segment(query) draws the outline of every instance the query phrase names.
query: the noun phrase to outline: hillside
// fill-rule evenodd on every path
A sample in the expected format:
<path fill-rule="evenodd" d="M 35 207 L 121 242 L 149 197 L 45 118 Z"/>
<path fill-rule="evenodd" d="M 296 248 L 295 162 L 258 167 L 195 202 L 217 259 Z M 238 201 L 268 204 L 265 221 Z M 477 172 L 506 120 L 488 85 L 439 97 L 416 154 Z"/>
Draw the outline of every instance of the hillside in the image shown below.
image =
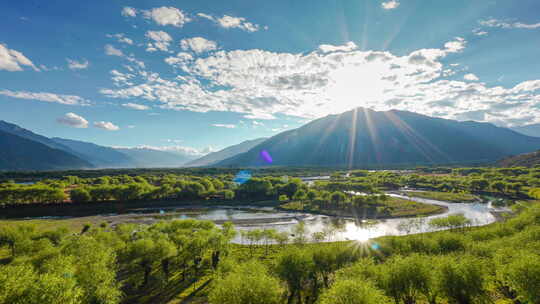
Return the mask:
<path fill-rule="evenodd" d="M 265 141 L 268 138 L 260 138 L 252 140 L 248 140 L 235 145 L 230 146 L 219 151 L 213 152 L 202 157 L 198 159 L 189 162 L 184 166 L 195 167 L 210 166 L 215 164 L 220 161 L 248 151 L 259 144 Z"/>
<path fill-rule="evenodd" d="M 106 147 L 87 142 L 67 139 L 59 138 L 52 138 L 53 141 L 74 151 L 99 168 L 124 168 L 136 166 L 135 161 L 125 154 L 114 149 L 115 148 Z"/>
<path fill-rule="evenodd" d="M 54 149 L 62 150 L 72 154 L 76 154 L 76 152 L 72 150 L 68 147 L 47 137 L 37 134 L 31 131 L 14 124 L 1 120 L 0 121 L 0 131 L 2 131 L 21 137 L 37 142 L 41 143 Z"/>
<path fill-rule="evenodd" d="M 497 162 L 497 166 L 504 167 L 529 167 L 540 166 L 540 150 L 530 153 L 523 154 L 505 158 Z"/>
<path fill-rule="evenodd" d="M 2 131 L 0 131 L 0 170 L 11 171 L 18 171 L 23 170 L 27 171 L 40 170 L 55 170 L 76 169 L 93 168 L 92 164 L 73 155 L 61 150 L 55 149 L 41 143 L 34 141 Z"/>
<path fill-rule="evenodd" d="M 263 142 L 247 152 L 219 162 L 215 166 L 266 166 L 270 165 L 321 166 L 343 166 L 358 167 L 376 165 L 406 165 L 492 162 L 507 156 L 533 151 L 540 148 L 540 139 L 523 135 L 509 129 L 497 127 L 491 124 L 468 121 L 464 122 L 430 117 L 410 112 L 393 110 L 381 112 L 360 108 L 337 115 L 332 115 L 315 120 L 297 129 L 281 133 Z M 268 156 L 261 157 L 263 151 Z"/>

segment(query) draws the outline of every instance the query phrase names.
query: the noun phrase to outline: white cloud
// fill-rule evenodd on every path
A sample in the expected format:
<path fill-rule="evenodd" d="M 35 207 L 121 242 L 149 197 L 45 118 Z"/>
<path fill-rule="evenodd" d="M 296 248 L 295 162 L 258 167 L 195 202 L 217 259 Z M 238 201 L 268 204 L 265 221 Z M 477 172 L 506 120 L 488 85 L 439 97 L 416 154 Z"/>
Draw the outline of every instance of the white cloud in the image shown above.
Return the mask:
<path fill-rule="evenodd" d="M 0 95 L 8 96 L 13 98 L 17 98 L 31 100 L 38 100 L 40 101 L 58 103 L 68 105 L 87 105 L 91 103 L 80 96 L 70 95 L 65 95 L 43 92 L 36 92 L 20 91 L 0 90 Z"/>
<path fill-rule="evenodd" d="M 479 24 L 483 26 L 494 28 L 515 29 L 539 29 L 540 27 L 540 23 L 529 24 L 521 22 L 514 22 L 505 20 L 501 20 L 493 18 L 488 19 L 479 21 Z"/>
<path fill-rule="evenodd" d="M 118 42 L 123 43 L 130 45 L 133 45 L 133 40 L 125 36 L 125 34 L 121 33 L 117 33 L 119 34 L 108 34 L 105 36 L 109 38 L 113 38 L 117 39 Z"/>
<path fill-rule="evenodd" d="M 124 103 L 126 104 L 122 104 L 122 106 L 133 109 L 138 110 L 148 110 L 149 108 L 148 106 L 139 104 L 131 103 Z"/>
<path fill-rule="evenodd" d="M 183 39 L 180 41 L 180 45 L 183 50 L 191 50 L 195 52 L 196 53 L 201 53 L 216 50 L 217 48 L 217 43 L 213 41 L 205 39 L 206 38 L 200 37 L 195 37 L 191 38 Z"/>
<path fill-rule="evenodd" d="M 93 123 L 94 127 L 110 131 L 116 131 L 120 129 L 119 127 L 115 125 L 111 122 L 99 121 Z"/>
<path fill-rule="evenodd" d="M 61 124 L 67 125 L 71 127 L 78 128 L 87 128 L 88 126 L 88 121 L 84 118 L 74 113 L 67 113 L 63 116 L 56 119 L 57 122 Z"/>
<path fill-rule="evenodd" d="M 72 70 L 74 70 L 85 69 L 89 67 L 89 62 L 88 60 L 84 60 L 79 62 L 75 60 L 70 59 L 66 59 L 68 63 L 68 68 Z"/>
<path fill-rule="evenodd" d="M 113 46 L 109 44 L 108 44 L 104 46 L 105 53 L 106 55 L 113 56 L 123 56 L 123 52 L 121 50 L 117 49 Z"/>
<path fill-rule="evenodd" d="M 489 34 L 488 32 L 478 28 L 472 31 L 474 35 L 479 36 L 485 36 Z"/>
<path fill-rule="evenodd" d="M 470 81 L 478 81 L 479 79 L 475 74 L 469 73 L 463 76 L 464 79 Z"/>
<path fill-rule="evenodd" d="M 382 8 L 386 10 L 390 10 L 398 8 L 400 4 L 400 2 L 395 0 L 390 0 L 392 1 L 382 2 L 381 4 Z"/>
<path fill-rule="evenodd" d="M 127 128 L 132 129 L 136 127 L 135 125 L 128 125 Z"/>
<path fill-rule="evenodd" d="M 174 7 L 160 7 L 158 8 L 154 8 L 150 10 L 144 11 L 144 17 L 148 19 L 152 19 L 153 21 L 159 25 L 165 26 L 166 25 L 170 25 L 178 27 L 182 27 L 183 25 L 191 20 L 184 12 Z"/>
<path fill-rule="evenodd" d="M 200 149 L 195 148 L 187 146 L 174 145 L 170 146 L 159 146 L 143 145 L 133 147 L 117 147 L 115 148 L 134 149 L 145 149 L 161 151 L 169 152 L 187 156 L 192 157 L 200 157 L 212 152 L 217 151 L 211 147 L 208 147 Z"/>
<path fill-rule="evenodd" d="M 467 42 L 461 38 L 456 38 L 439 48 L 414 50 L 408 54 L 396 55 L 389 52 L 367 51 L 344 47 L 336 51 L 324 52 L 319 48 L 307 53 L 279 53 L 255 49 L 245 50 L 219 51 L 199 56 L 195 59 L 185 52 L 164 60 L 180 70 L 174 77 L 165 77 L 151 72 L 143 74 L 135 80 L 130 79 L 131 85 L 123 85 L 119 88 L 101 90 L 102 94 L 114 98 L 147 100 L 164 109 L 185 110 L 201 112 L 212 111 L 224 111 L 242 113 L 246 119 L 273 119 L 278 115 L 287 115 L 309 119 L 346 111 L 359 106 L 380 110 L 401 109 L 446 118 L 463 118 L 466 112 L 474 111 L 486 121 L 502 124 L 515 124 L 517 119 L 530 118 L 530 123 L 540 122 L 540 93 L 535 92 L 540 86 L 540 80 L 524 82 L 512 88 L 489 86 L 484 82 L 449 80 L 450 76 L 464 71 L 463 67 L 453 63 L 452 59 L 465 49 Z"/>
<path fill-rule="evenodd" d="M 236 125 L 232 124 L 213 124 L 211 125 L 215 127 L 226 128 L 230 128 L 228 129 L 236 128 Z"/>
<path fill-rule="evenodd" d="M 206 14 L 202 13 L 198 13 L 197 16 L 207 19 L 215 23 L 221 27 L 228 29 L 233 28 L 237 28 L 249 32 L 254 32 L 260 30 L 260 25 L 256 24 L 246 21 L 246 18 L 240 17 L 236 17 L 225 15 L 219 18 Z M 264 29 L 268 29 L 268 27 L 264 27 Z"/>
<path fill-rule="evenodd" d="M 325 44 L 319 46 L 319 50 L 320 50 L 325 53 L 340 51 L 347 52 L 357 49 L 357 45 L 353 42 L 351 41 L 341 46 L 337 46 Z"/>
<path fill-rule="evenodd" d="M 445 44 L 446 52 L 455 53 L 460 52 L 465 49 L 466 43 L 465 39 L 464 39 L 460 37 L 456 37 L 455 40 L 448 42 Z"/>
<path fill-rule="evenodd" d="M 147 31 L 145 36 L 149 39 L 153 40 L 154 42 L 148 44 L 146 50 L 150 52 L 158 50 L 164 51 L 166 52 L 167 51 L 171 41 L 173 40 L 171 36 L 167 33 L 163 31 Z"/>
<path fill-rule="evenodd" d="M 18 51 L 9 48 L 5 45 L 0 43 L 0 70 L 5 70 L 13 72 L 14 71 L 21 71 L 24 69 L 20 66 L 27 66 L 31 67 L 36 71 L 40 70 L 35 66 L 31 60 L 27 58 L 24 54 Z"/>
<path fill-rule="evenodd" d="M 124 7 L 121 12 L 121 15 L 127 17 L 135 17 L 137 14 L 137 10 L 135 8 L 129 7 Z"/>

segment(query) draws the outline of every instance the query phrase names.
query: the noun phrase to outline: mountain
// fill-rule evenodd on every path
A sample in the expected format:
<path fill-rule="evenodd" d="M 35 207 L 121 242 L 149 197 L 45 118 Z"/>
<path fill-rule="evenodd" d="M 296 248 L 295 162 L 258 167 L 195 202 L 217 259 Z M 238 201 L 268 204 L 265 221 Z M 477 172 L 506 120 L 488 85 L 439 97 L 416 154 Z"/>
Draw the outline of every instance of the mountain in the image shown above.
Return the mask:
<path fill-rule="evenodd" d="M 182 166 L 187 162 L 191 160 L 190 158 L 175 153 L 145 148 L 115 148 L 115 150 L 124 154 L 128 156 L 133 162 L 134 166 L 139 168 L 160 167 L 178 167 Z"/>
<path fill-rule="evenodd" d="M 67 139 L 59 138 L 56 137 L 51 140 L 58 144 L 66 147 L 75 152 L 79 156 L 81 156 L 99 168 L 127 168 L 136 166 L 136 162 L 127 155 L 110 147 L 106 147 L 87 142 Z"/>
<path fill-rule="evenodd" d="M 24 170 L 28 171 L 39 170 L 56 170 L 93 168 L 90 163 L 62 150 L 52 148 L 42 143 L 9 133 L 9 132 L 0 131 L 0 170 L 13 171 Z"/>
<path fill-rule="evenodd" d="M 540 150 L 531 153 L 527 153 L 509 157 L 501 160 L 497 164 L 498 166 L 503 167 L 533 167 L 540 164 Z"/>
<path fill-rule="evenodd" d="M 532 125 L 528 125 L 519 127 L 514 127 L 511 129 L 522 134 L 535 137 L 540 137 L 540 124 L 530 124 Z"/>
<path fill-rule="evenodd" d="M 216 152 L 213 152 L 195 160 L 189 162 L 184 166 L 193 167 L 197 167 L 210 166 L 219 162 L 223 160 L 248 151 L 259 144 L 268 139 L 266 138 L 260 138 L 252 140 L 247 140 L 238 144 L 225 148 Z"/>
<path fill-rule="evenodd" d="M 41 143 L 51 148 L 56 149 L 62 150 L 72 154 L 76 154 L 76 152 L 71 150 L 70 148 L 59 143 L 47 137 L 34 133 L 31 131 L 23 128 L 15 124 L 9 123 L 0 119 L 0 131 L 2 131 L 21 137 L 37 142 Z"/>
<path fill-rule="evenodd" d="M 492 162 L 507 156 L 529 152 L 540 149 L 540 138 L 525 136 L 509 129 L 497 127 L 491 124 L 470 121 L 462 122 L 426 116 L 410 112 L 393 110 L 381 112 L 360 108 L 337 115 L 332 115 L 315 120 L 297 129 L 286 131 L 270 138 L 246 152 L 219 162 L 216 166 L 236 167 L 241 166 L 293 165 L 298 166 L 340 166 L 359 167 L 377 165 L 406 165 Z"/>

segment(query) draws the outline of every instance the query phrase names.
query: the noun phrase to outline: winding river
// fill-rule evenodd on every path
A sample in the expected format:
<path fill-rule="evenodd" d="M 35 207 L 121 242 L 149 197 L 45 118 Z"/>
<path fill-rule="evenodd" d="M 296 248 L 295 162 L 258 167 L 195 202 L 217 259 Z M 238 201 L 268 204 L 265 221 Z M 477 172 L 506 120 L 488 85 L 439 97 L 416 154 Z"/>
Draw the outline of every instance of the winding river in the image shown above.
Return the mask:
<path fill-rule="evenodd" d="M 407 197 L 397 194 L 389 194 L 389 195 L 408 199 L 423 203 L 446 206 L 447 212 L 422 218 L 401 218 L 378 220 L 364 220 L 352 218 L 341 218 L 329 216 L 280 211 L 270 207 L 243 206 L 239 207 L 224 206 L 204 207 L 170 207 L 129 208 L 118 213 L 98 214 L 92 215 L 100 217 L 99 221 L 106 221 L 113 225 L 124 222 L 149 223 L 164 219 L 187 219 L 212 220 L 219 225 L 227 221 L 232 221 L 238 230 L 267 229 L 274 229 L 288 232 L 292 237 L 294 227 L 301 221 L 305 223 L 308 238 L 317 232 L 326 232 L 326 236 L 323 241 L 331 241 L 352 240 L 365 241 L 372 238 L 389 235 L 402 235 L 435 231 L 428 223 L 431 219 L 456 214 L 462 214 L 471 221 L 472 225 L 477 226 L 489 224 L 497 220 L 493 213 L 509 211 L 504 208 L 495 208 L 489 203 L 451 203 L 428 199 Z M 233 242 L 244 243 L 240 233 Z M 23 219 L 34 219 L 40 217 L 26 217 Z M 51 216 L 46 218 L 67 218 Z"/>

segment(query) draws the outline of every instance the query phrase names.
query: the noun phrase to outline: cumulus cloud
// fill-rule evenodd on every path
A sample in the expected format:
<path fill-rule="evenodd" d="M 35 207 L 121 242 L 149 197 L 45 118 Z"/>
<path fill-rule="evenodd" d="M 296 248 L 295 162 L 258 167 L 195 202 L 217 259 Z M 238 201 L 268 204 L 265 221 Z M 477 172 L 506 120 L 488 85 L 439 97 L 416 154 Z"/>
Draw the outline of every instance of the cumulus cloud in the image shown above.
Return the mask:
<path fill-rule="evenodd" d="M 104 46 L 105 53 L 106 55 L 113 56 L 123 56 L 123 52 L 120 50 L 114 47 L 113 45 L 108 44 Z"/>
<path fill-rule="evenodd" d="M 117 33 L 119 34 L 107 34 L 106 37 L 111 38 L 115 38 L 118 42 L 123 43 L 130 45 L 134 44 L 133 43 L 133 40 L 125 36 L 125 34 L 121 33 Z"/>
<path fill-rule="evenodd" d="M 87 128 L 88 126 L 88 121 L 84 118 L 83 117 L 71 112 L 70 113 L 66 113 L 64 116 L 57 118 L 57 122 L 71 127 L 78 128 Z"/>
<path fill-rule="evenodd" d="M 201 53 L 210 51 L 218 49 L 217 48 L 217 43 L 213 41 L 205 39 L 206 38 L 200 37 L 194 37 L 192 38 L 183 39 L 180 41 L 180 45 L 182 49 L 187 51 L 190 50 L 196 53 Z"/>
<path fill-rule="evenodd" d="M 216 17 L 206 14 L 202 13 L 198 13 L 197 16 L 207 19 L 226 29 L 235 28 L 243 30 L 249 32 L 255 32 L 259 30 L 260 26 L 256 24 L 246 21 L 246 18 L 240 17 L 235 17 L 227 15 L 220 17 Z M 264 28 L 267 29 L 267 27 Z"/>
<path fill-rule="evenodd" d="M 94 127 L 110 131 L 116 131 L 120 129 L 117 125 L 115 125 L 111 122 L 102 121 L 98 121 L 93 123 Z"/>
<path fill-rule="evenodd" d="M 381 4 L 382 8 L 386 10 L 390 10 L 398 8 L 400 4 L 400 2 L 395 0 L 391 0 L 393 1 L 389 1 L 383 2 Z"/>
<path fill-rule="evenodd" d="M 145 18 L 153 20 L 156 24 L 164 26 L 167 25 L 171 25 L 177 27 L 182 27 L 183 25 L 191 20 L 185 13 L 177 8 L 173 7 L 161 7 L 157 8 L 154 8 L 150 10 L 143 11 L 144 16 Z"/>
<path fill-rule="evenodd" d="M 164 77 L 156 73 L 143 73 L 130 85 L 124 85 L 114 89 L 104 89 L 100 92 L 108 97 L 127 99 L 135 98 L 148 100 L 165 109 L 197 111 L 227 111 L 241 113 L 248 119 L 272 119 L 278 115 L 289 115 L 310 119 L 334 113 L 340 113 L 358 106 L 370 107 L 377 110 L 402 109 L 440 117 L 451 118 L 463 117 L 462 113 L 470 111 L 484 111 L 483 120 L 501 124 L 516 123 L 515 119 L 536 115 L 537 119 L 530 122 L 540 122 L 540 95 L 536 91 L 540 86 L 540 80 L 521 83 L 512 88 L 489 86 L 483 82 L 451 80 L 447 78 L 464 69 L 450 61 L 466 48 L 467 41 L 458 37 L 438 48 L 415 50 L 407 54 L 398 55 L 388 52 L 359 50 L 350 43 L 343 46 L 324 46 L 308 53 L 280 53 L 255 49 L 212 52 L 195 58 L 188 53 L 182 52 L 173 57 L 165 58 L 165 62 L 179 70 L 176 77 Z"/>
<path fill-rule="evenodd" d="M 145 36 L 149 39 L 150 39 L 154 42 L 148 43 L 147 48 L 146 50 L 150 52 L 157 51 L 155 50 L 167 51 L 171 41 L 173 40 L 171 36 L 167 33 L 163 31 L 147 31 Z"/>
<path fill-rule="evenodd" d="M 124 7 L 121 12 L 121 15 L 127 17 L 135 17 L 137 14 L 137 10 L 135 8 L 129 7 Z"/>
<path fill-rule="evenodd" d="M 89 101 L 79 96 L 71 95 L 66 95 L 43 92 L 14 91 L 6 90 L 0 90 L 0 95 L 8 96 L 13 98 L 17 98 L 31 100 L 36 100 L 40 101 L 58 103 L 68 105 L 87 105 L 91 103 Z"/>
<path fill-rule="evenodd" d="M 30 59 L 29 59 L 22 53 L 18 51 L 9 48 L 4 44 L 0 44 L 0 70 L 5 70 L 13 72 L 14 71 L 21 71 L 24 69 L 20 66 L 28 66 L 32 68 L 36 71 L 40 71 L 39 70 Z"/>
<path fill-rule="evenodd" d="M 85 69 L 89 67 L 89 62 L 88 60 L 78 61 L 70 59 L 66 59 L 68 63 L 68 68 L 72 70 L 74 70 Z"/>
<path fill-rule="evenodd" d="M 228 129 L 236 128 L 236 125 L 232 124 L 213 124 L 211 125 L 215 127 L 226 128 L 230 128 Z"/>
<path fill-rule="evenodd" d="M 469 73 L 465 75 L 464 74 L 464 79 L 470 81 L 478 81 L 479 79 L 475 74 Z"/>
<path fill-rule="evenodd" d="M 124 103 L 126 104 L 122 104 L 122 106 L 133 109 L 138 110 L 148 110 L 149 108 L 148 106 L 139 104 L 131 103 Z"/>
<path fill-rule="evenodd" d="M 506 20 L 503 20 L 492 18 L 488 19 L 479 21 L 479 24 L 483 26 L 494 28 L 513 29 L 539 29 L 540 27 L 540 23 L 529 24 L 521 22 L 514 22 Z"/>

